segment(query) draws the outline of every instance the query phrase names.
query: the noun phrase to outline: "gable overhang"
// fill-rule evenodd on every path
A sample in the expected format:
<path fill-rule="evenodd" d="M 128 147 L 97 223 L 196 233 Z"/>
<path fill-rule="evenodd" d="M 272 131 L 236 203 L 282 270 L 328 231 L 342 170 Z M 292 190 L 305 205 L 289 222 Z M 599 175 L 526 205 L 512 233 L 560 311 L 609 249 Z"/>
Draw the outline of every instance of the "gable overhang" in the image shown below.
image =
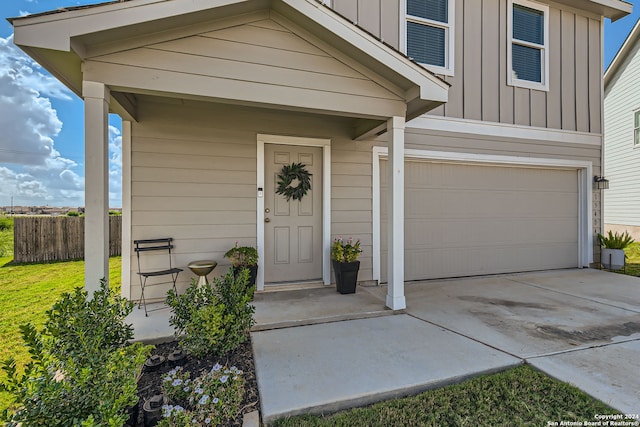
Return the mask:
<path fill-rule="evenodd" d="M 103 81 L 112 88 L 112 110 L 128 119 L 135 119 L 135 93 L 229 103 L 354 117 L 358 119 L 354 127 L 354 138 L 369 136 L 384 130 L 386 121 L 391 116 L 404 116 L 408 121 L 446 102 L 448 98 L 448 84 L 402 54 L 315 0 L 132 0 L 123 2 L 113 2 L 70 10 L 11 19 L 14 29 L 14 42 L 74 92 L 81 97 L 83 80 L 87 80 L 90 57 L 99 51 L 108 51 L 109 47 L 125 43 L 143 46 L 146 40 L 193 34 L 213 22 L 219 22 L 257 13 L 266 13 L 276 22 L 280 21 L 295 33 L 323 44 L 341 56 L 360 65 L 373 81 L 392 92 L 398 98 L 395 104 L 356 108 L 339 102 L 314 105 L 312 99 L 301 105 L 282 104 L 277 96 L 255 100 L 237 99 L 226 90 L 219 93 L 189 93 L 189 86 L 163 87 L 138 87 L 128 86 L 125 78 L 114 78 L 113 82 Z"/>
<path fill-rule="evenodd" d="M 633 5 L 630 2 L 619 0 L 556 0 L 560 3 L 579 9 L 588 11 L 615 21 L 626 16 L 632 12 Z"/>
<path fill-rule="evenodd" d="M 621 70 L 621 66 L 625 63 L 630 53 L 633 52 L 636 47 L 640 42 L 640 18 L 636 23 L 620 48 L 604 73 L 604 83 L 605 91 L 608 91 L 609 87 L 615 76 Z"/>

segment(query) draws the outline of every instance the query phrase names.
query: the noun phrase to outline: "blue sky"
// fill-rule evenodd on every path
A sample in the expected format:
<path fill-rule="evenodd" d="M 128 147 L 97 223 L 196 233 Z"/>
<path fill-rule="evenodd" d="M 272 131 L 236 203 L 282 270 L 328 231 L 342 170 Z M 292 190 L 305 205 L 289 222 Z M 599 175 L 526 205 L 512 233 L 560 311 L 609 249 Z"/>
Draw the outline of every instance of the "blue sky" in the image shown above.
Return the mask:
<path fill-rule="evenodd" d="M 83 106 L 82 101 L 21 52 L 12 42 L 13 29 L 8 22 L 0 19 L 0 110 L 0 206 L 10 205 L 12 196 L 14 205 L 84 206 L 84 189 Z M 5 18 L 51 10 L 66 6 L 99 3 L 99 0 L 0 0 L 0 17 Z M 121 207 L 121 154 L 120 123 L 118 117 L 112 116 L 110 138 L 110 207 Z M 631 0 L 635 8 L 633 14 L 614 23 L 605 21 L 605 67 L 609 64 L 631 29 L 640 16 L 640 0 Z"/>

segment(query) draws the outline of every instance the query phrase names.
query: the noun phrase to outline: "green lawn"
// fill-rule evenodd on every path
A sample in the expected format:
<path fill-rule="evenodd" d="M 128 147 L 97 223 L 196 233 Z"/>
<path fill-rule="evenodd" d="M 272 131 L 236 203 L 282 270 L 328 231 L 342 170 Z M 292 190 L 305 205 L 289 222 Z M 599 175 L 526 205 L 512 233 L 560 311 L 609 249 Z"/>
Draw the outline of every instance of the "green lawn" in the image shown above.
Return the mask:
<path fill-rule="evenodd" d="M 6 257 L 13 258 L 13 229 L 4 229 L 0 226 L 0 259 Z M 0 216 L 0 225 L 8 223 L 13 224 L 13 220 L 4 216 Z"/>
<path fill-rule="evenodd" d="M 284 427 L 319 427 L 382 426 L 386 427 L 403 426 L 547 426 L 549 421 L 594 421 L 595 414 L 616 414 L 613 410 L 602 403 L 593 399 L 576 388 L 555 380 L 528 366 L 521 366 L 501 373 L 478 377 L 459 384 L 425 392 L 416 396 L 379 403 L 366 407 L 353 409 L 326 416 L 315 416 L 307 415 L 279 420 L 274 425 Z"/>
<path fill-rule="evenodd" d="M 626 274 L 634 276 L 640 276 L 640 242 L 635 242 L 625 249 L 625 253 L 627 257 L 626 264 Z"/>
<path fill-rule="evenodd" d="M 19 365 L 24 365 L 29 359 L 28 353 L 22 342 L 18 327 L 21 324 L 29 322 L 39 327 L 44 323 L 46 312 L 63 292 L 68 292 L 78 286 L 84 286 L 84 261 L 75 261 L 40 264 L 27 264 L 15 265 L 11 264 L 12 256 L 0 258 L 0 344 L 0 361 L 12 356 L 17 360 Z M 110 284 L 113 289 L 120 289 L 121 283 L 120 269 L 121 263 L 121 257 L 110 258 Z M 0 393 L 0 414 L 9 404 L 8 395 Z"/>

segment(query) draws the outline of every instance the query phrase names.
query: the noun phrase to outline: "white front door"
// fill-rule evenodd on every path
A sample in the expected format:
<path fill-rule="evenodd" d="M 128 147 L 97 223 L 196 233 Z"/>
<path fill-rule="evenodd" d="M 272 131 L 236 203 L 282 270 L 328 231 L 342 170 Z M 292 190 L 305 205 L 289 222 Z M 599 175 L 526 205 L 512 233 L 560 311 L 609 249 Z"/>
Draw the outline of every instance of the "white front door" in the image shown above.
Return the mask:
<path fill-rule="evenodd" d="M 265 272 L 265 283 L 277 283 L 322 280 L 322 191 L 322 147 L 270 144 L 265 144 L 265 188 L 264 194 Z M 311 175 L 311 189 L 299 200 L 286 200 L 285 196 L 276 194 L 278 177 L 284 167 L 293 163 L 302 163 Z M 291 185 L 295 187 L 298 183 L 295 179 Z"/>

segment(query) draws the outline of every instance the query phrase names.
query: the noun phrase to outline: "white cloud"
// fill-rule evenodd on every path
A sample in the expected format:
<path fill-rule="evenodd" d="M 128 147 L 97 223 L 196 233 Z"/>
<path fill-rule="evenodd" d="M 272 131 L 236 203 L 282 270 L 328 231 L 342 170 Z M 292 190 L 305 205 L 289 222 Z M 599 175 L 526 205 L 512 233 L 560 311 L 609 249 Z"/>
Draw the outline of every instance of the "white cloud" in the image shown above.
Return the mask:
<path fill-rule="evenodd" d="M 61 157 L 54 147 L 54 139 L 62 129 L 62 124 L 52 106 L 48 96 L 70 101 L 70 92 L 52 77 L 45 74 L 37 64 L 18 49 L 13 43 L 13 35 L 6 39 L 0 38 L 0 106 L 0 127 L 3 131 L 0 135 L 0 162 L 22 165 L 45 165 L 48 160 Z"/>
<path fill-rule="evenodd" d="M 120 130 L 113 126 L 109 126 L 109 191 L 110 207 L 121 207 L 122 199 L 122 137 L 120 133 Z"/>
<path fill-rule="evenodd" d="M 71 92 L 16 47 L 13 43 L 13 35 L 6 38 L 0 38 L 0 121 L 0 177 L 0 204 L 6 204 L 13 195 L 15 205 L 62 205 L 79 206 L 83 204 L 84 194 L 84 179 L 75 170 L 78 166 L 74 161 L 63 157 L 54 147 L 54 140 L 61 130 L 63 125 L 49 99 L 71 100 Z"/>

